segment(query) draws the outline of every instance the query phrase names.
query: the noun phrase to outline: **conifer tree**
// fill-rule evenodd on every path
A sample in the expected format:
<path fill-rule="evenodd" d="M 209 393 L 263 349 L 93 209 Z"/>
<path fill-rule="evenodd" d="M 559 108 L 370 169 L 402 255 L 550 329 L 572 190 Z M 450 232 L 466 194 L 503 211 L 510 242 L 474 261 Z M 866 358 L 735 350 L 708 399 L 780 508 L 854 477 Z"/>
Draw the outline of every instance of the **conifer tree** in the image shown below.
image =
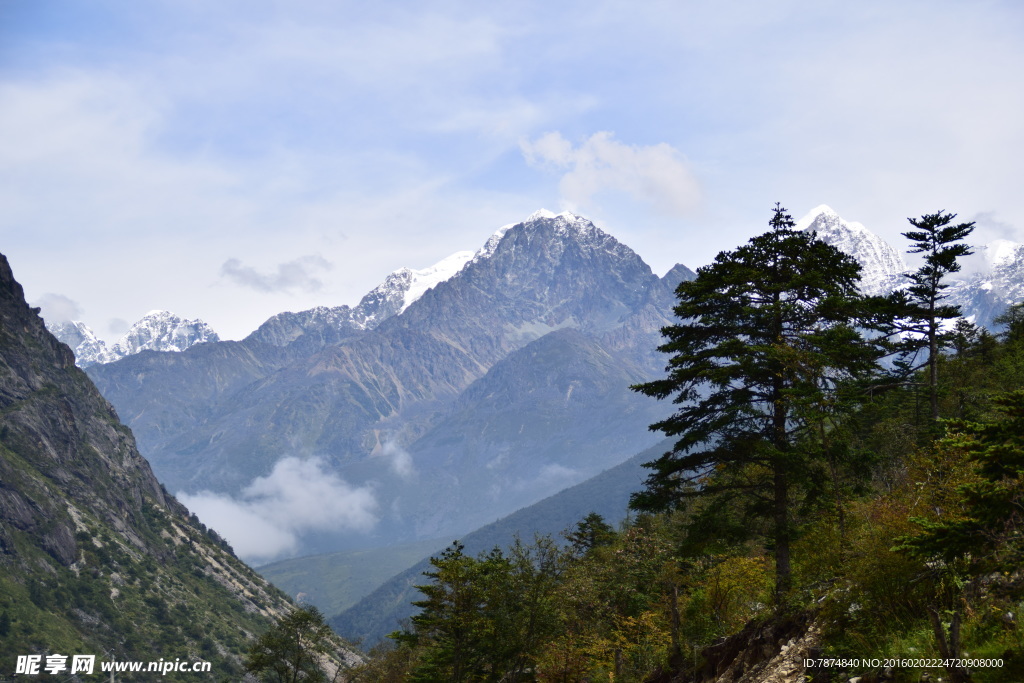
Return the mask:
<path fill-rule="evenodd" d="M 928 367 L 928 377 L 930 415 L 933 420 L 939 420 L 938 389 L 938 359 L 942 348 L 948 345 L 951 335 L 942 333 L 942 322 L 959 317 L 960 307 L 941 303 L 948 297 L 942 292 L 949 287 L 943 280 L 946 275 L 957 272 L 961 269 L 958 259 L 973 253 L 968 245 L 961 242 L 974 230 L 974 222 L 951 225 L 957 215 L 940 212 L 924 215 L 920 219 L 907 218 L 916 229 L 901 234 L 914 244 L 907 252 L 923 254 L 925 263 L 915 272 L 907 275 L 911 282 L 905 296 L 905 319 L 901 331 L 912 333 L 907 345 L 912 353 L 927 347 L 927 360 L 911 368 Z"/>
<path fill-rule="evenodd" d="M 913 519 L 924 531 L 919 535 L 905 538 L 900 548 L 925 557 L 938 556 L 950 561 L 965 556 L 985 570 L 1019 568 L 1024 560 L 1024 389 L 996 396 L 992 401 L 1002 416 L 998 421 L 982 423 L 951 421 L 947 428 L 949 434 L 938 446 L 961 450 L 967 460 L 976 464 L 978 479 L 961 486 L 958 491 L 965 503 L 965 514 L 936 520 Z"/>
<path fill-rule="evenodd" d="M 326 682 L 328 678 L 321 667 L 321 660 L 330 649 L 332 632 L 320 611 L 311 605 L 294 610 L 279 621 L 276 627 L 265 633 L 257 639 L 250 649 L 245 662 L 246 670 L 258 676 L 263 680 L 277 683 Z"/>
<path fill-rule="evenodd" d="M 672 450 L 646 466 L 653 470 L 642 491 L 634 495 L 630 504 L 638 510 L 657 511 L 680 506 L 693 497 L 727 493 L 747 501 L 750 510 L 771 520 L 770 542 L 775 555 L 776 595 L 782 601 L 791 584 L 790 551 L 793 506 L 814 448 L 803 447 L 811 438 L 811 423 L 835 405 L 840 384 L 849 378 L 874 372 L 881 352 L 880 344 L 864 339 L 858 330 L 877 325 L 857 286 L 861 267 L 855 260 L 806 232 L 796 231 L 791 217 L 776 203 L 769 230 L 734 251 L 720 253 L 712 264 L 698 270 L 696 279 L 678 285 L 675 313 L 683 322 L 662 329 L 667 341 L 658 349 L 670 355 L 667 378 L 635 386 L 635 390 L 660 399 L 671 397 L 679 407 L 673 415 L 650 428 L 678 438 Z"/>

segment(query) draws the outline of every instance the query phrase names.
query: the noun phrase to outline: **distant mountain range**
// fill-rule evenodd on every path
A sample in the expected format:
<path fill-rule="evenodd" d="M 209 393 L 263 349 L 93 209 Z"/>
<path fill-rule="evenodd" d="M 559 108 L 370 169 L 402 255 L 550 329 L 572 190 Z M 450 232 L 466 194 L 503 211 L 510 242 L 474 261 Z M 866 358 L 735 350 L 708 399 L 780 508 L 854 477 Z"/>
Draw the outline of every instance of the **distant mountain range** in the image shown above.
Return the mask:
<path fill-rule="evenodd" d="M 284 458 L 314 459 L 351 488 L 373 496 L 363 511 L 375 519 L 371 530 L 307 534 L 300 551 L 383 544 L 467 531 L 596 474 L 656 441 L 646 427 L 669 409 L 628 390 L 629 385 L 650 379 L 661 371 L 660 328 L 670 323 L 674 286 L 694 273 L 680 265 L 661 279 L 630 249 L 580 216 L 539 211 L 524 222 L 498 230 L 480 249 L 425 272 L 399 271 L 354 308 L 340 307 L 277 315 L 241 342 L 202 343 L 179 353 L 146 353 L 88 367 L 88 373 L 131 426 L 155 470 L 169 488 L 206 499 L 189 498 L 202 517 L 202 502 L 253 506 L 253 482 L 276 481 L 275 468 Z"/>
<path fill-rule="evenodd" d="M 80 321 L 46 322 L 47 329 L 56 337 L 71 348 L 75 355 L 76 363 L 83 368 L 98 363 L 109 363 L 145 350 L 175 352 L 183 351 L 199 343 L 219 341 L 219 337 L 206 322 L 198 319 L 186 320 L 168 311 L 154 310 L 135 323 L 130 328 L 116 343 L 109 347 L 87 326 Z"/>
<path fill-rule="evenodd" d="M 347 331 L 372 329 L 388 318 L 403 312 L 428 290 L 458 274 L 469 262 L 489 257 L 511 225 L 499 229 L 479 251 L 460 251 L 425 269 L 401 268 L 388 275 L 383 282 L 365 295 L 356 306 L 317 307 L 298 312 L 283 312 L 270 318 L 251 334 L 248 338 L 284 347 L 304 335 L 323 335 L 323 342 L 332 343 L 349 336 Z M 48 330 L 72 349 L 79 367 L 112 362 L 144 350 L 179 352 L 199 343 L 219 341 L 219 336 L 201 319 L 185 320 L 171 312 L 154 310 L 136 322 L 124 336 L 110 347 L 81 321 L 46 322 Z M 1024 246 L 1003 238 L 975 248 L 982 255 L 983 271 L 970 273 L 950 282 L 952 302 L 960 306 L 966 318 L 983 326 L 991 326 L 993 318 L 1009 304 L 1024 298 Z M 826 204 L 813 209 L 797 223 L 797 229 L 816 231 L 823 240 L 858 259 L 863 268 L 862 291 L 872 295 L 886 293 L 904 285 L 907 266 L 901 252 L 858 222 L 847 222 Z M 555 217 L 553 213 L 541 209 L 528 219 Z"/>
<path fill-rule="evenodd" d="M 198 509 L 233 505 L 254 512 L 260 487 L 277 486 L 277 465 L 287 458 L 312 459 L 362 496 L 361 529 L 341 532 L 288 528 L 304 538 L 286 553 L 380 545 L 466 531 L 597 473 L 654 442 L 646 427 L 671 408 L 629 392 L 628 385 L 660 376 L 665 359 L 657 351 L 661 327 L 670 323 L 676 284 L 695 275 L 681 264 L 659 279 L 635 253 L 581 216 L 538 211 L 523 222 L 498 229 L 478 251 L 459 252 L 429 269 L 395 271 L 354 306 L 323 307 L 275 315 L 240 342 L 217 342 L 210 334 L 177 335 L 188 342 L 161 347 L 155 341 L 175 338 L 164 331 L 200 321 L 163 326 L 144 336 L 158 353 L 128 355 L 89 366 L 89 374 L 130 425 L 161 480 L 173 490 L 205 498 L 193 500 Z M 862 289 L 881 294 L 902 285 L 907 267 L 899 251 L 859 224 L 846 222 L 827 206 L 818 207 L 798 223 L 856 258 L 863 266 Z M 1023 291 L 1024 249 L 1004 242 L 993 249 L 991 271 L 958 281 L 950 292 L 968 316 L 985 325 Z M 81 329 L 69 341 L 88 348 L 94 338 Z"/>
<path fill-rule="evenodd" d="M 1024 299 L 1024 246 L 1003 238 L 973 249 L 982 258 L 971 260 L 977 271 L 965 270 L 947 281 L 949 302 L 960 307 L 963 317 L 980 326 L 992 328 L 994 319 L 1011 304 Z M 884 294 L 907 285 L 904 274 L 908 269 L 900 251 L 858 223 L 845 221 L 828 206 L 818 206 L 796 224 L 798 229 L 815 230 L 820 238 L 857 259 L 862 266 L 861 290 L 868 294 Z"/>

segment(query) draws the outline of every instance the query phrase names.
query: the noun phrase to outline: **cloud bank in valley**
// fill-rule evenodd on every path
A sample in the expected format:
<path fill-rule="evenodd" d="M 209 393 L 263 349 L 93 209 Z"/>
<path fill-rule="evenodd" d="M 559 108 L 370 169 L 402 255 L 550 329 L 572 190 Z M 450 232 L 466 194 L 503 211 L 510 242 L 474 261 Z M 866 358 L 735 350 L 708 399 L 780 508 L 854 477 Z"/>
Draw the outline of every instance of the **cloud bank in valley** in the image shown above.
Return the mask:
<path fill-rule="evenodd" d="M 370 531 L 378 521 L 377 513 L 378 503 L 370 487 L 354 487 L 327 469 L 321 458 L 302 459 L 289 456 L 278 461 L 269 475 L 257 478 L 236 497 L 207 491 L 194 494 L 180 493 L 176 496 L 208 526 L 214 529 L 228 541 L 240 557 L 251 563 L 261 563 L 295 552 L 304 533 L 333 530 Z"/>

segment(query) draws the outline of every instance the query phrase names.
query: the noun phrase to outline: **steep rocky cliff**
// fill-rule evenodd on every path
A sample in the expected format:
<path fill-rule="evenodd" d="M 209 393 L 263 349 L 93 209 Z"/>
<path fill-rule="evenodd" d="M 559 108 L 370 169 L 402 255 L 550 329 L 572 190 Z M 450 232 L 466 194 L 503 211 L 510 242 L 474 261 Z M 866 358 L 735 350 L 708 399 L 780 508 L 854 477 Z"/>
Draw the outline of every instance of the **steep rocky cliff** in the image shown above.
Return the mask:
<path fill-rule="evenodd" d="M 47 332 L 37 310 L 29 307 L 5 257 L 0 254 L 0 678 L 14 673 L 19 654 L 95 654 L 99 660 L 207 660 L 216 680 L 240 678 L 240 658 L 253 634 L 263 631 L 291 606 L 287 599 L 238 560 L 222 540 L 207 530 L 162 488 L 136 447 L 132 434 L 74 361 L 72 351 Z"/>

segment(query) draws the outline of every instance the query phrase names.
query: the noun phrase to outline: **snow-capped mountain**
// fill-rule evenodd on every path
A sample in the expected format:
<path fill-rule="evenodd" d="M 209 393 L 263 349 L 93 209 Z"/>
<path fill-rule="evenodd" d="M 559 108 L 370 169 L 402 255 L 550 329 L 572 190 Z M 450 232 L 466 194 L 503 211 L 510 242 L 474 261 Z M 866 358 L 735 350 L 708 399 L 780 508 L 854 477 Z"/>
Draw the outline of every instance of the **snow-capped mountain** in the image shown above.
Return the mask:
<path fill-rule="evenodd" d="M 950 285 L 949 298 L 951 303 L 960 306 L 964 316 L 976 324 L 991 328 L 995 318 L 1011 304 L 1024 300 L 1024 246 L 1005 239 L 999 239 L 975 250 L 983 265 L 980 272 L 970 273 Z"/>
<path fill-rule="evenodd" d="M 182 362 L 168 354 L 141 354 L 126 361 L 90 367 L 89 374 L 126 417 L 165 484 L 175 491 L 233 495 L 272 471 L 283 453 L 328 454 L 331 471 L 353 487 L 371 487 L 380 511 L 375 533 L 382 539 L 431 537 L 463 531 L 582 479 L 654 443 L 647 425 L 662 418 L 669 408 L 629 390 L 630 385 L 658 377 L 664 366 L 660 330 L 672 322 L 673 286 L 694 274 L 681 265 L 659 278 L 637 253 L 581 216 L 540 211 L 487 237 L 478 252 L 458 254 L 427 270 L 399 269 L 354 307 L 324 308 L 275 316 L 242 342 L 202 345 L 189 351 Z M 316 545 L 369 542 L 342 528 Z"/>
<path fill-rule="evenodd" d="M 822 205 L 813 209 L 798 222 L 795 229 L 815 231 L 820 239 L 856 259 L 862 265 L 861 290 L 867 295 L 880 295 L 892 291 L 905 283 L 903 276 L 907 266 L 900 252 L 884 240 L 859 223 L 846 221 L 827 205 Z"/>
<path fill-rule="evenodd" d="M 197 344 L 205 342 L 219 341 L 219 337 L 209 325 L 200 319 L 186 320 L 166 310 L 154 310 L 132 325 L 128 332 L 111 347 L 111 353 L 116 359 L 146 350 L 179 352 Z"/>
<path fill-rule="evenodd" d="M 302 335 L 314 333 L 326 341 L 338 341 L 354 331 L 374 329 L 385 320 L 402 313 L 431 289 L 457 275 L 470 263 L 475 263 L 490 258 L 507 232 L 517 224 L 509 224 L 500 228 L 490 236 L 482 247 L 476 251 L 459 251 L 426 268 L 418 269 L 402 267 L 389 274 L 382 283 L 363 296 L 356 306 L 317 307 L 297 312 L 283 312 L 270 318 L 251 334 L 249 338 L 280 346 L 287 345 Z M 599 232 L 589 220 L 568 212 L 557 214 L 542 208 L 530 215 L 522 224 L 527 224 L 540 220 L 552 220 L 560 231 L 572 230 L 580 234 Z"/>
<path fill-rule="evenodd" d="M 975 247 L 974 272 L 958 273 L 946 279 L 948 303 L 959 306 L 963 317 L 981 326 L 991 328 L 994 320 L 1010 304 L 1024 300 L 1024 246 L 1006 239 L 999 239 L 980 247 Z M 858 223 L 845 221 L 830 207 L 823 205 L 812 210 L 797 223 L 797 229 L 814 230 L 821 239 L 855 258 L 862 266 L 862 291 L 872 295 L 884 294 L 907 285 L 909 281 L 904 275 L 908 270 L 900 251 Z"/>
<path fill-rule="evenodd" d="M 84 368 L 97 363 L 109 363 L 144 350 L 180 352 L 198 343 L 219 341 L 219 337 L 209 325 L 200 319 L 186 320 L 168 311 L 153 310 L 132 325 L 128 332 L 110 347 L 97 337 L 93 331 L 82 322 L 72 321 L 46 324 L 50 332 L 74 351 L 77 365 Z"/>
<path fill-rule="evenodd" d="M 420 270 L 403 267 L 389 274 L 382 283 L 365 295 L 352 313 L 352 321 L 358 328 L 371 329 L 385 319 L 403 312 L 430 289 L 456 275 L 474 256 L 474 251 L 459 251 L 443 259 L 432 266 Z"/>
<path fill-rule="evenodd" d="M 88 326 L 78 320 L 54 323 L 46 322 L 47 329 L 59 340 L 70 347 L 74 352 L 77 366 L 84 367 L 97 362 L 107 362 L 109 355 L 109 351 L 104 341 L 98 338 Z"/>

